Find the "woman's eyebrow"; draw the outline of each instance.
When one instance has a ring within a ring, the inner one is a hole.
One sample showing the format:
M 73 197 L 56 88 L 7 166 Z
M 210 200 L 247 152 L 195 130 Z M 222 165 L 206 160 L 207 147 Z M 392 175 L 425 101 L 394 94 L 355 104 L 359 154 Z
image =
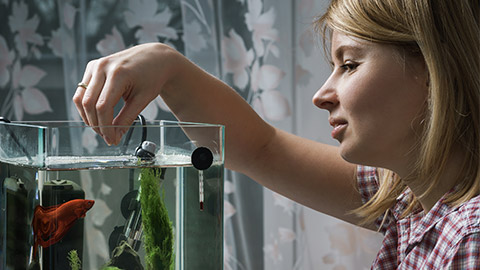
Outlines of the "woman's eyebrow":
M 355 53 L 363 55 L 364 48 L 360 46 L 352 45 L 339 45 L 341 46 L 337 47 L 333 55 L 337 59 L 342 59 L 345 52 L 346 51 L 354 51 Z

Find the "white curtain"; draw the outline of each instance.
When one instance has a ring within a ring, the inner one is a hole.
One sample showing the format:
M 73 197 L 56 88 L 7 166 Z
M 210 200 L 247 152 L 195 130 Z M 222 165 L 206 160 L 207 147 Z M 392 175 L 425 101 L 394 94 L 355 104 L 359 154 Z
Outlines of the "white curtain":
M 97 1 L 71 0 L 46 1 L 0 0 L 0 116 L 15 120 L 52 120 L 79 119 L 71 99 L 88 61 L 144 42 L 164 42 L 174 47 L 200 66 L 229 84 L 265 119 L 274 126 L 320 142 L 335 144 L 330 138 L 327 114 L 312 106 L 311 97 L 327 77 L 330 71 L 318 39 L 312 32 L 311 21 L 326 8 L 327 0 L 118 0 Z M 246 269 L 312 269 L 368 269 L 380 244 L 380 236 L 308 209 L 260 186 L 242 174 L 226 171 L 225 179 L 225 269 L 239 270 Z M 148 119 L 174 119 L 163 102 L 159 97 L 141 113 Z M 89 139 L 90 133 L 76 135 L 86 150 L 96 146 Z

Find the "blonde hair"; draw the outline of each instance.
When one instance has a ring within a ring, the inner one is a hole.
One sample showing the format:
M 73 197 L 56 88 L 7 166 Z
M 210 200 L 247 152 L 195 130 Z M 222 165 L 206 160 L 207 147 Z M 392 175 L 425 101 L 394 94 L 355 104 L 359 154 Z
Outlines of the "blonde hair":
M 458 176 L 458 190 L 445 199 L 448 204 L 457 205 L 469 200 L 480 192 L 480 34 L 480 0 L 333 0 L 325 14 L 315 21 L 315 28 L 323 34 L 324 43 L 327 43 L 330 31 L 336 31 L 368 41 L 395 45 L 405 53 L 422 57 L 428 70 L 429 90 L 427 109 L 424 121 L 424 131 L 419 137 L 419 155 L 412 173 L 416 183 L 425 185 L 426 191 L 422 196 L 429 193 L 438 184 L 438 180 L 444 171 L 448 158 L 457 147 L 462 147 L 461 151 L 465 152 L 462 174 Z M 365 218 L 366 223 L 372 222 L 394 205 L 398 196 L 406 189 L 406 185 L 392 171 L 380 170 L 381 174 L 379 190 L 371 200 L 355 212 Z M 418 204 L 417 198 L 412 197 L 403 217 L 412 212 Z M 428 179 L 432 181 L 421 181 Z

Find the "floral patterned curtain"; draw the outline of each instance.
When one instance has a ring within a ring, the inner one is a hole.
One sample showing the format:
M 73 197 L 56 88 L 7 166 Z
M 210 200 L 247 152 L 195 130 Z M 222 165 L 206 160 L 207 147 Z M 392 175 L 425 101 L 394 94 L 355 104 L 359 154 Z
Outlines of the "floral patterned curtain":
M 311 22 L 325 7 L 328 1 L 300 0 L 107 0 L 103 1 L 65 0 L 26 1 L 22 0 L 0 0 L 0 116 L 15 120 L 79 120 L 71 99 L 88 61 L 144 42 L 164 42 L 174 47 L 200 66 L 229 84 L 266 120 L 277 127 L 320 142 L 334 144 L 328 134 L 327 115 L 311 105 L 311 97 L 330 72 L 311 28 Z M 379 245 L 379 236 L 310 210 L 260 186 L 243 175 L 227 170 L 225 178 L 225 269 L 368 269 Z M 92 230 L 109 217 L 110 206 L 100 203 L 112 190 L 103 186 L 98 195 L 91 192 L 101 209 L 95 220 L 85 221 Z M 157 98 L 141 113 L 148 119 L 174 119 L 161 99 Z M 91 139 L 90 130 L 77 135 L 85 151 L 96 147 L 97 142 Z M 108 257 L 106 241 L 98 231 L 99 246 L 93 252 Z M 90 184 L 92 180 L 86 174 L 83 181 Z

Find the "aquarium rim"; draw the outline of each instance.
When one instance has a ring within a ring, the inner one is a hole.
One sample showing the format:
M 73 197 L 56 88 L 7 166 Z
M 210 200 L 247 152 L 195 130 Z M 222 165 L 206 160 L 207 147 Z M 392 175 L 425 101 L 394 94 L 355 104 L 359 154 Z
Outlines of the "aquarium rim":
M 131 125 L 116 125 L 94 126 L 90 126 L 86 125 L 83 121 L 69 120 L 56 120 L 52 121 L 18 121 L 4 122 L 0 122 L 0 125 L 6 125 L 26 127 L 44 129 L 54 128 L 71 127 L 86 128 L 107 127 L 131 127 Z M 193 127 L 213 127 L 224 128 L 224 125 L 219 124 L 215 124 L 195 122 L 174 121 L 170 120 L 147 120 L 145 127 L 157 127 L 161 126 L 166 127 L 180 127 L 184 126 Z M 137 119 L 133 122 L 139 122 Z M 71 125 L 72 124 L 79 124 L 77 125 Z M 67 124 L 70 124 L 68 127 Z

